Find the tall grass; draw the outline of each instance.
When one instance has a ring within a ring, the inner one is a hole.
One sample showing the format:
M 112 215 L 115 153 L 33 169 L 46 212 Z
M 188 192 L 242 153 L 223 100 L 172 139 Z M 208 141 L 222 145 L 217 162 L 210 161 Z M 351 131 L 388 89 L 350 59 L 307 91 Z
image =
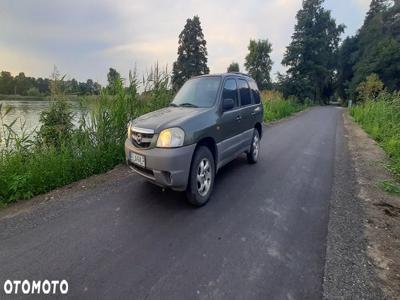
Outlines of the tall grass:
M 356 122 L 360 124 L 366 132 L 380 144 L 390 158 L 390 167 L 399 182 L 400 180 L 400 92 L 396 92 L 392 94 L 382 93 L 374 100 L 367 100 L 361 104 L 353 107 L 350 111 Z
M 264 104 L 264 121 L 267 122 L 278 120 L 289 116 L 293 114 L 302 110 L 311 105 L 311 101 L 305 101 L 305 104 L 300 104 L 297 100 L 293 98 L 285 99 L 281 93 L 276 91 L 263 91 L 261 95 L 263 106 Z
M 19 118 L 10 124 L 4 123 L 4 117 L 10 110 L 0 106 L 0 205 L 9 203 L 19 199 L 26 199 L 89 176 L 107 171 L 124 160 L 124 142 L 126 138 L 126 128 L 128 121 L 146 112 L 163 107 L 168 103 L 172 96 L 169 86 L 169 76 L 165 71 L 151 70 L 149 77 L 144 80 L 146 84 L 145 93 L 139 96 L 138 91 L 139 82 L 134 74 L 131 74 L 128 88 L 124 88 L 121 82 L 117 82 L 117 91 L 116 95 L 110 95 L 103 91 L 96 103 L 85 101 L 81 104 L 83 108 L 90 105 L 90 110 L 82 109 L 83 113 L 76 128 L 66 135 L 58 135 L 58 124 L 43 125 L 38 131 L 29 131 L 22 122 L 22 136 L 13 131 L 14 122 L 20 122 Z M 54 108 L 61 107 L 57 101 L 62 101 L 55 95 L 55 100 L 46 113 L 48 118 L 41 118 L 46 121 L 57 119 L 59 110 Z M 50 134 L 49 142 L 43 142 L 42 133 Z M 57 143 L 52 143 L 55 134 Z M 69 109 L 61 105 L 64 110 Z M 68 115 L 66 110 L 63 114 Z

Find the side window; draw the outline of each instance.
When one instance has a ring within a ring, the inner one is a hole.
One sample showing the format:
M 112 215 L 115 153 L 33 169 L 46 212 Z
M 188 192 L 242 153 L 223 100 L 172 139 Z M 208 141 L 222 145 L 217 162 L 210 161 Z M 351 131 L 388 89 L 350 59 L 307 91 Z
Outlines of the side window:
M 236 108 L 238 105 L 238 100 L 237 85 L 235 79 L 227 79 L 224 84 L 224 86 L 222 94 L 222 98 L 225 99 L 233 99 Z
M 242 79 L 238 79 L 238 85 L 240 96 L 241 102 L 241 106 L 251 105 L 251 98 L 250 89 L 246 81 Z
M 259 104 L 261 101 L 260 97 L 260 93 L 258 89 L 257 85 L 254 81 L 250 81 L 250 85 L 251 91 L 253 98 L 255 104 Z

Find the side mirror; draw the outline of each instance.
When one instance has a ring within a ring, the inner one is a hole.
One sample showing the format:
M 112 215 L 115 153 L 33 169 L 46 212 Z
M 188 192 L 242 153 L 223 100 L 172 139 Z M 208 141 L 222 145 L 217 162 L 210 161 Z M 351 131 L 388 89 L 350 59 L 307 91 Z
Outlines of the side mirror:
M 223 99 L 222 108 L 223 106 L 223 111 L 228 111 L 234 108 L 235 107 L 234 100 L 229 98 L 227 99 Z

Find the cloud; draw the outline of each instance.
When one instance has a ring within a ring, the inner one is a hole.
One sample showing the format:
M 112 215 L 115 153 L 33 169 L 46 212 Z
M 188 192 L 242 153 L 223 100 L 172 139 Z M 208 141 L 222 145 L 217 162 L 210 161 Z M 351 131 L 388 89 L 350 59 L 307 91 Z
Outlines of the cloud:
M 54 63 L 62 71 L 80 80 L 92 78 L 105 84 L 108 67 L 114 67 L 125 76 L 136 63 L 139 73 L 144 73 L 156 60 L 161 65 L 171 65 L 176 58 L 178 36 L 184 25 L 187 18 L 198 15 L 201 21 L 208 48 L 208 63 L 212 72 L 224 72 L 229 64 L 234 60 L 240 63 L 242 71 L 249 39 L 269 39 L 273 46 L 272 58 L 274 62 L 273 72 L 282 70 L 281 61 L 294 29 L 296 12 L 301 6 L 301 0 L 241 0 L 237 1 L 223 0 L 218 1 L 190 0 L 163 1 L 159 0 L 125 0 L 113 1 L 109 0 L 85 1 L 76 0 L 64 1 L 42 0 L 31 1 L 27 0 L 3 0 L 0 4 L 0 68 L 15 71 L 22 71 L 35 76 L 48 76 Z M 352 34 L 360 25 L 369 1 L 357 0 L 327 0 L 326 5 L 338 19 L 346 17 L 350 25 L 347 33 Z

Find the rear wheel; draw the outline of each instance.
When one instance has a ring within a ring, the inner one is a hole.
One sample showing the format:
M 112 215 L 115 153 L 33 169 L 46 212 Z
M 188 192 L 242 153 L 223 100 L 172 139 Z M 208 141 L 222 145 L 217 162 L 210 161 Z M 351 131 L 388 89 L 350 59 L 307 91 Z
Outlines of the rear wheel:
M 196 151 L 193 158 L 192 162 L 189 176 L 189 180 L 186 192 L 187 200 L 193 205 L 198 207 L 202 206 L 207 203 L 209 199 L 213 189 L 214 180 L 215 176 L 215 169 L 213 156 L 211 152 L 208 148 L 204 146 L 200 146 Z
M 260 146 L 260 138 L 259 133 L 257 129 L 254 129 L 254 131 L 251 145 L 250 150 L 247 154 L 247 159 L 250 164 L 255 164 L 257 161 L 259 156 Z

